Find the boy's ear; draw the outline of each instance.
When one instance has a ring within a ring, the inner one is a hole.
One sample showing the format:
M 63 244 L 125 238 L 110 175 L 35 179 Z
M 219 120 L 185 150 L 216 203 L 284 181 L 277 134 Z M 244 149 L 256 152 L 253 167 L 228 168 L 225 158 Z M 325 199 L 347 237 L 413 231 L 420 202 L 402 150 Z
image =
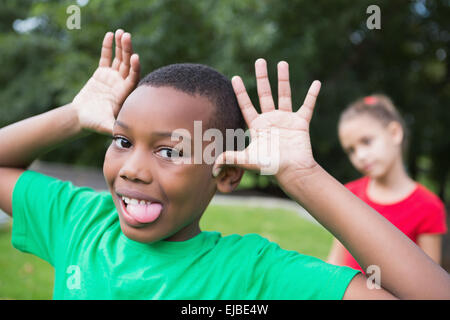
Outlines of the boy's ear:
M 218 176 L 215 178 L 217 183 L 217 188 L 220 192 L 224 193 L 228 193 L 233 191 L 239 184 L 244 173 L 244 169 L 238 168 L 239 167 L 223 166 Z

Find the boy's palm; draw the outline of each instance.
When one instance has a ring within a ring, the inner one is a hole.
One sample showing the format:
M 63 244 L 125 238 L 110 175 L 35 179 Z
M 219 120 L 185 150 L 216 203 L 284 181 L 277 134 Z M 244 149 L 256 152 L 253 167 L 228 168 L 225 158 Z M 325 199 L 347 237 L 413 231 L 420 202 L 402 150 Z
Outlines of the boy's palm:
M 87 130 L 105 134 L 111 134 L 114 122 L 125 99 L 136 86 L 139 79 L 139 59 L 137 55 L 132 53 L 131 38 L 130 33 L 125 33 L 121 30 L 117 30 L 115 35 L 116 45 L 116 51 L 114 60 L 111 65 L 112 53 L 112 45 L 114 34 L 109 31 L 105 36 L 103 42 L 101 55 L 99 66 L 92 76 L 74 99 L 73 103 L 77 111 L 80 124 L 82 128 Z
M 258 94 L 262 113 L 258 115 L 247 93 L 244 85 L 240 77 L 233 77 L 232 82 L 240 108 L 250 131 L 251 143 L 244 151 L 226 151 L 217 158 L 213 172 L 217 172 L 217 168 L 226 164 L 233 163 L 242 168 L 252 170 L 258 170 L 263 173 L 267 166 L 273 165 L 273 161 L 277 161 L 276 172 L 270 172 L 279 178 L 286 173 L 302 170 L 312 169 L 316 164 L 312 154 L 312 150 L 310 142 L 309 127 L 318 93 L 321 85 L 319 81 L 313 81 L 302 106 L 297 112 L 292 112 L 291 94 L 289 80 L 288 64 L 284 62 L 278 63 L 278 84 L 279 110 L 275 109 L 267 73 L 266 62 L 262 59 L 258 59 L 255 64 Z M 272 150 L 274 145 L 276 149 Z

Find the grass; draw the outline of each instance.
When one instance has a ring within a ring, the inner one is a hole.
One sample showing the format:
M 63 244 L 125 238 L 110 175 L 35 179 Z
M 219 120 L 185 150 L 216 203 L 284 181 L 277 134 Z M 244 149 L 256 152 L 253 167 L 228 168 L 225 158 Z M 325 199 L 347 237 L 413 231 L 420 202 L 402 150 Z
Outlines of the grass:
M 268 186 L 271 180 L 273 180 L 274 179 L 270 176 L 264 175 L 257 175 L 253 174 L 248 171 L 245 171 L 241 180 L 236 190 L 247 189 L 252 189 L 256 187 L 263 188 Z
M 54 272 L 52 267 L 48 263 L 37 257 L 30 254 L 26 254 L 19 251 L 12 247 L 11 242 L 11 229 L 10 227 L 0 229 L 0 299 L 52 299 L 53 280 Z
M 263 208 L 247 208 L 235 206 L 226 206 L 210 205 L 207 210 L 201 222 L 201 230 L 220 231 L 223 235 L 257 233 L 277 243 L 283 248 L 289 250 L 295 250 L 302 253 L 325 259 L 331 244 L 332 236 L 326 230 L 299 217 L 293 212 L 280 209 L 276 210 Z M 52 294 L 54 270 L 48 263 L 32 255 L 23 253 L 12 247 L 11 242 L 11 228 L 0 229 L 0 299 L 52 299 Z
M 283 249 L 290 250 L 295 250 L 301 253 L 314 256 L 325 259 L 331 246 L 332 236 L 329 232 L 322 227 L 300 218 L 296 213 L 288 210 L 280 209 L 275 210 L 264 208 L 247 208 L 235 206 L 220 206 L 217 205 L 208 207 L 201 221 L 201 226 L 202 230 L 209 230 L 220 231 L 223 235 L 256 233 L 266 238 L 279 244 Z

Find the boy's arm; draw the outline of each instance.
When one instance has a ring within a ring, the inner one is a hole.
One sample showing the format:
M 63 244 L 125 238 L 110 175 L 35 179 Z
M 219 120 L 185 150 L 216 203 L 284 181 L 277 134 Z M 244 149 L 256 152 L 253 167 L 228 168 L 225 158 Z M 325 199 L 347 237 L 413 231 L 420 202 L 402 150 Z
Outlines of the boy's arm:
M 0 167 L 26 168 L 40 155 L 47 152 L 51 149 L 70 140 L 81 136 L 88 132 L 82 132 L 78 119 L 76 110 L 72 104 L 68 104 L 39 115 L 28 118 L 0 129 L 0 141 L 2 141 L 2 146 L 0 149 Z
M 344 255 L 345 249 L 341 243 L 335 238 L 334 237 L 327 260 L 328 263 L 336 265 L 344 265 Z
M 0 140 L 2 144 L 0 150 L 0 209 L 12 216 L 12 192 L 19 176 L 37 157 L 67 142 L 93 132 L 104 133 L 110 133 L 115 119 L 124 100 L 136 85 L 139 78 L 139 61 L 137 55 L 132 55 L 131 39 L 129 34 L 119 30 L 115 33 L 116 45 L 115 60 L 111 64 L 114 33 L 108 32 L 103 40 L 101 56 L 99 66 L 93 75 L 71 103 L 36 116 L 23 120 L 0 129 Z
M 406 299 L 450 299 L 450 279 L 447 273 L 435 263 L 406 236 L 383 217 L 349 191 L 322 168 L 318 165 L 307 171 L 297 171 L 293 168 L 292 172 L 285 172 L 284 176 L 279 178 L 280 184 L 287 194 L 300 203 L 325 227 L 341 241 L 364 269 L 372 265 L 379 267 L 382 287 L 399 298 Z M 362 294 L 368 288 L 354 287 L 351 284 L 347 290 L 349 295 L 354 295 L 353 289 Z
M 12 193 L 15 185 L 19 177 L 31 163 L 36 158 L 40 155 L 56 146 L 82 135 L 81 129 L 79 125 L 76 113 L 71 104 L 55 109 L 40 115 L 29 118 L 0 129 L 0 141 L 2 141 L 2 146 L 0 149 L 0 208 L 12 217 Z
M 288 195 L 307 209 L 310 214 L 333 234 L 352 254 L 364 269 L 371 265 L 378 266 L 381 273 L 381 286 L 388 291 L 380 289 L 370 290 L 367 286 L 363 275 L 356 276 L 347 288 L 344 298 L 392 298 L 391 293 L 401 299 L 450 299 L 450 276 L 408 238 L 387 220 L 358 198 L 323 169 L 313 157 L 309 133 L 309 126 L 321 84 L 317 81 L 313 82 L 301 107 L 297 112 L 292 112 L 291 94 L 289 80 L 288 64 L 282 61 L 278 65 L 278 110 L 275 107 L 267 74 L 266 62 L 262 59 L 258 59 L 255 64 L 258 92 L 262 113 L 258 114 L 253 106 L 240 77 L 233 77 L 232 82 L 238 102 L 251 133 L 251 142 L 244 151 L 227 151 L 218 156 L 213 167 L 213 175 L 217 177 L 222 167 L 230 164 L 251 170 L 277 169 L 275 175 L 281 187 Z M 278 149 L 267 151 L 267 146 L 272 146 L 272 140 Z
M 438 264 L 441 264 L 442 254 L 442 235 L 440 234 L 421 234 L 417 239 L 417 243 L 420 248 L 432 259 Z

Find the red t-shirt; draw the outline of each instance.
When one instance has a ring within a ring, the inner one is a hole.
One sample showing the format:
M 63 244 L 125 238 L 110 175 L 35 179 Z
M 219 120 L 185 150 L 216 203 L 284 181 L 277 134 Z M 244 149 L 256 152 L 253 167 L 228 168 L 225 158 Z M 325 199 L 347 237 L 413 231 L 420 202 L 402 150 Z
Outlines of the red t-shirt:
M 390 204 L 379 204 L 370 200 L 366 192 L 369 181 L 369 177 L 364 177 L 348 183 L 345 186 L 359 198 L 365 202 L 382 215 L 413 241 L 417 244 L 417 239 L 420 234 L 444 234 L 447 232 L 445 207 L 439 197 L 434 194 L 421 184 L 417 183 L 416 187 L 412 193 L 401 201 Z M 345 250 L 344 265 L 363 271 L 359 265 L 349 252 Z

